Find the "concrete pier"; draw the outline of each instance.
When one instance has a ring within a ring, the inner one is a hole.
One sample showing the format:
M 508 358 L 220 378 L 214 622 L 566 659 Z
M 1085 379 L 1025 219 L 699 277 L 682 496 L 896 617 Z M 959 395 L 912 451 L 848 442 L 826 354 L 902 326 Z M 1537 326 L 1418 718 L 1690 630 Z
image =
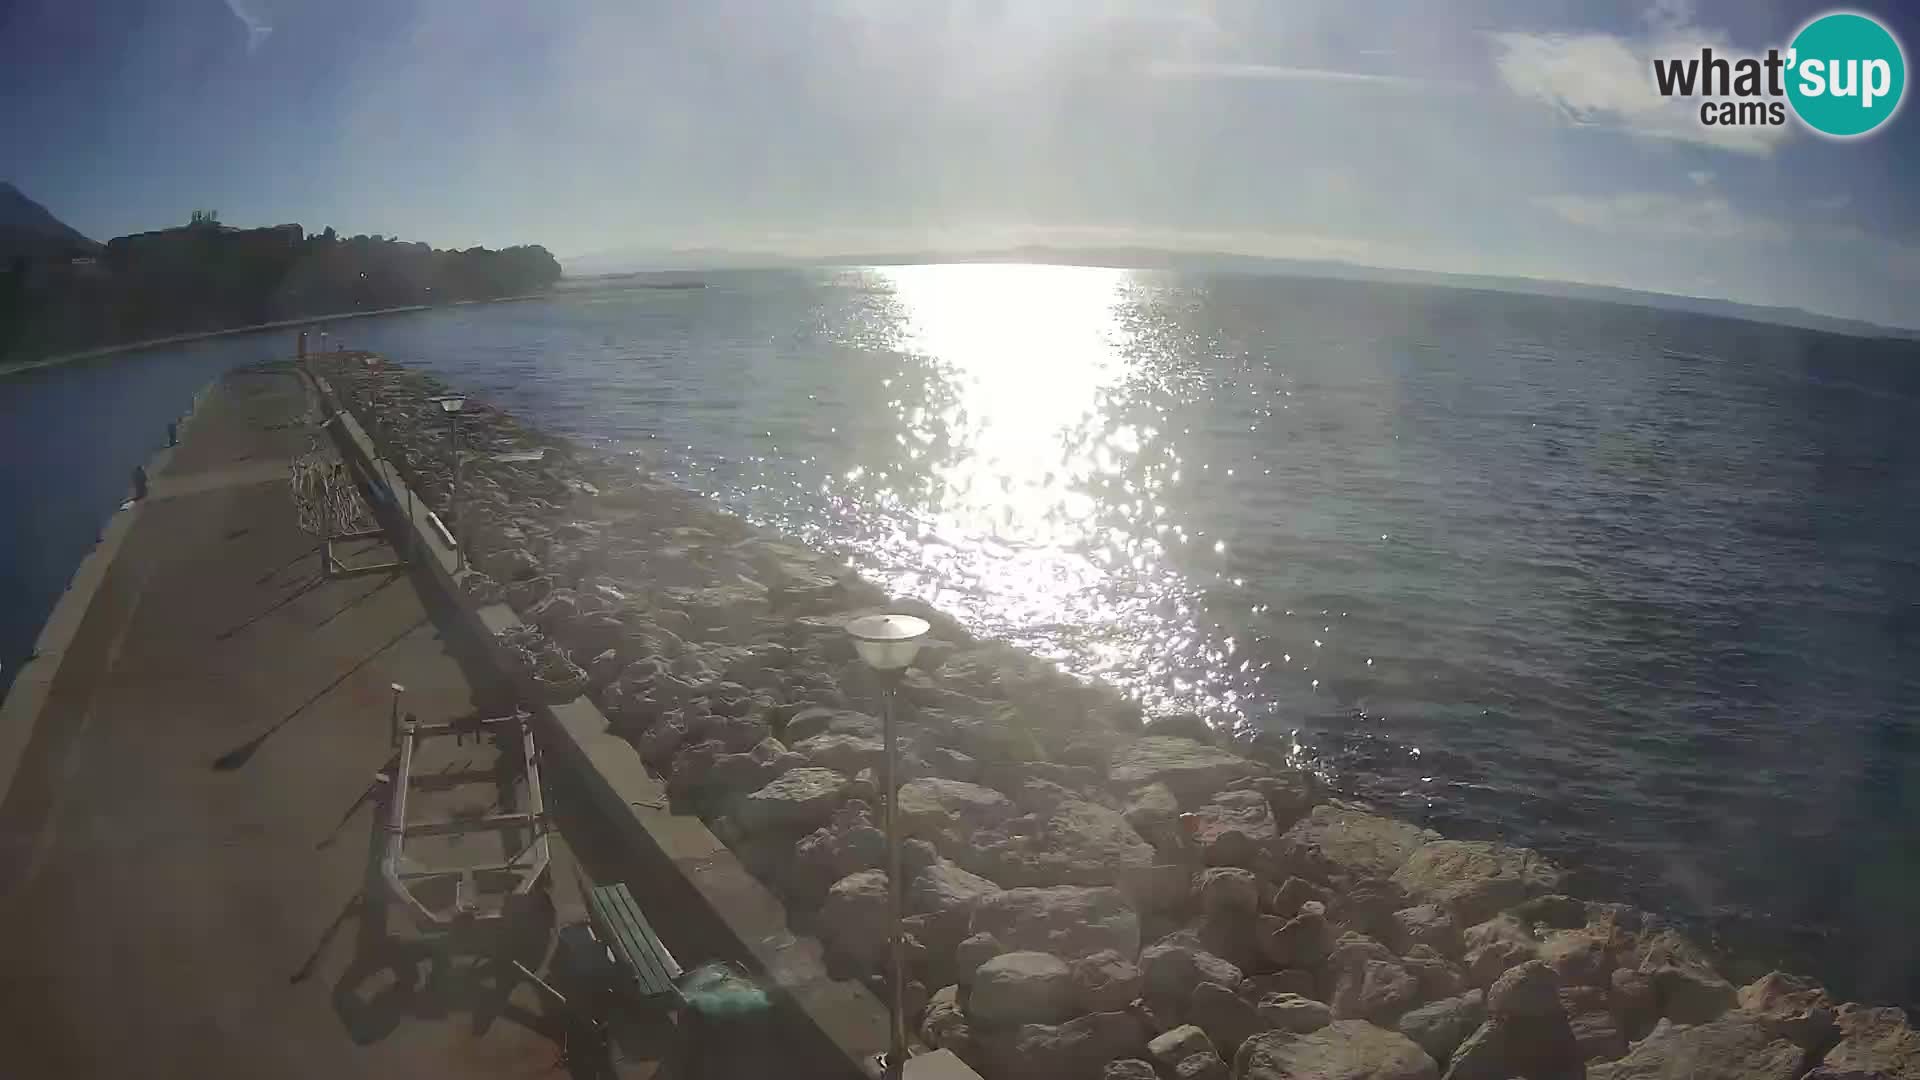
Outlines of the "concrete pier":
M 236 371 L 205 396 L 174 449 L 152 462 L 149 498 L 118 514 L 50 621 L 35 658 L 0 709 L 0 881 L 0 1075 L 27 1077 L 561 1076 L 557 1025 L 532 984 L 384 944 L 380 905 L 367 902 L 378 772 L 389 766 L 391 683 L 405 684 L 402 708 L 425 721 L 447 720 L 504 704 L 446 624 L 433 590 L 406 573 L 323 578 L 314 538 L 299 529 L 287 482 L 288 461 L 312 445 L 316 403 L 289 366 Z M 335 546 L 348 563 L 388 562 L 394 551 L 377 539 Z

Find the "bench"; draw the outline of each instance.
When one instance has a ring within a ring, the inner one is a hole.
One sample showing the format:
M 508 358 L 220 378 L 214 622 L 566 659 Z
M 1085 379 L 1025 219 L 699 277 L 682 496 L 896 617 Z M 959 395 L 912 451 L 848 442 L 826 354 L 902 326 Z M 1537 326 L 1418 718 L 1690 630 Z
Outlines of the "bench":
M 595 935 L 608 949 L 624 975 L 628 990 L 641 1002 L 669 1001 L 678 1003 L 679 991 L 676 982 L 682 974 L 682 968 L 655 933 L 624 882 L 592 887 L 587 897 L 589 919 Z

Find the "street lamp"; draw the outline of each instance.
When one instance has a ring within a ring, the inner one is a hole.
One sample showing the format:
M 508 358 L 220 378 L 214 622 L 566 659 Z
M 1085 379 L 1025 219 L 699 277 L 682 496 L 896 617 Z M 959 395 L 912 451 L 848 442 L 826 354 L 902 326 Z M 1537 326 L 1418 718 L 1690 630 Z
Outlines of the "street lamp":
M 882 677 L 883 693 L 885 823 L 888 848 L 888 875 L 890 911 L 889 966 L 890 1049 L 884 1062 L 885 1080 L 900 1080 L 907 1055 L 904 1000 L 905 966 L 902 863 L 897 804 L 898 796 L 896 690 L 909 664 L 914 660 L 931 625 L 924 619 L 904 614 L 878 614 L 854 618 L 845 625 L 861 660 Z
M 459 502 L 461 473 L 458 434 L 458 418 L 464 406 L 464 395 L 450 394 L 431 398 L 449 418 L 452 453 L 452 477 L 449 510 L 457 560 L 456 572 L 464 571 L 466 567 L 465 547 L 460 528 L 460 507 Z

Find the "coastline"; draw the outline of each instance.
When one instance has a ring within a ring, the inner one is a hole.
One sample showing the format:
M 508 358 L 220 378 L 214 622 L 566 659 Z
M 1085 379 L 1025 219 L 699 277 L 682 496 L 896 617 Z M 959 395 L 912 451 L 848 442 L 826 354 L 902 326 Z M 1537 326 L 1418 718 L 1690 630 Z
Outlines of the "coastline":
M 1255 1077 L 1262 1057 L 1317 1038 L 1327 1053 L 1397 1055 L 1415 1075 L 1529 1075 L 1543 1060 L 1606 1077 L 1696 1053 L 1746 1054 L 1795 1065 L 1783 1077 L 1871 1052 L 1872 1043 L 1920 1048 L 1900 1012 L 1837 1005 L 1815 983 L 1776 972 L 1738 991 L 1674 925 L 1655 914 L 1560 895 L 1563 873 L 1526 848 L 1452 841 L 1329 795 L 1273 747 L 1229 741 L 1189 716 L 1147 718 L 1111 688 L 1080 683 L 1009 647 L 977 640 L 948 615 L 914 604 L 936 626 L 930 654 L 907 679 L 907 784 L 898 798 L 910 832 L 922 1040 L 957 1053 L 990 1076 L 1098 1075 L 1106 1062 L 1149 1055 L 1177 1072 L 1199 1054 Z M 481 460 L 465 469 L 464 527 L 476 569 L 458 578 L 469 599 L 521 621 L 492 627 L 503 654 L 520 660 L 524 688 L 559 709 L 585 710 L 651 768 L 679 816 L 698 816 L 851 972 L 871 976 L 883 934 L 885 881 L 871 847 L 877 818 L 875 689 L 837 631 L 847 613 L 895 603 L 843 566 L 753 527 L 693 494 L 576 451 L 479 404 L 470 445 L 548 453 L 538 469 Z M 348 404 L 429 501 L 446 496 L 451 475 L 426 397 L 439 383 L 397 367 L 372 377 L 318 357 Z M 1525 995 L 1552 1001 L 1531 1013 L 1506 1009 Z
M 235 335 L 307 326 L 387 315 L 420 312 L 446 307 L 515 302 L 551 298 L 553 293 L 547 292 L 486 299 L 457 301 L 443 305 L 412 305 L 302 317 L 223 329 L 174 335 L 62 354 L 0 367 L 0 379 L 8 376 L 116 354 Z

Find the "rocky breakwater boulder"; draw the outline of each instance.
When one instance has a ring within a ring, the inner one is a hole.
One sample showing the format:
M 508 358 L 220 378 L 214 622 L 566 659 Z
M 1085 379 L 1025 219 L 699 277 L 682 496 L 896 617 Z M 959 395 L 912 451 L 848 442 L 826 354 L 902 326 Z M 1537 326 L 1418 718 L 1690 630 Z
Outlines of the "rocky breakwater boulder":
M 1144 977 L 1145 995 L 1158 1016 L 1175 1017 L 1184 1016 L 1196 988 L 1203 983 L 1215 984 L 1230 991 L 1238 988 L 1244 975 L 1239 967 L 1205 949 L 1193 931 L 1180 931 L 1168 936 L 1141 951 L 1139 964 Z
M 1808 1080 L 1920 1080 L 1920 1033 L 1912 1028 L 1902 1010 L 1895 1008 L 1876 1008 L 1848 1003 L 1836 1011 L 1838 1043 L 1825 1053 L 1818 1064 L 1808 1075 Z
M 1805 1072 L 1804 1051 L 1788 1040 L 1771 1036 L 1756 1017 L 1731 1013 L 1713 1022 L 1688 1026 L 1663 1019 L 1646 1038 L 1635 1044 L 1629 1053 L 1617 1061 L 1592 1065 L 1585 1070 L 1589 1080 L 1792 1080 Z M 1842 1073 L 1846 1076 L 1882 1076 L 1877 1073 Z
M 732 582 L 702 587 L 670 587 L 659 590 L 658 601 L 662 608 L 683 613 L 690 624 L 692 636 L 705 641 L 742 641 L 751 639 L 759 620 L 772 614 L 767 588 L 751 578 L 737 577 Z
M 1359 1020 L 1342 1020 L 1308 1033 L 1273 1031 L 1253 1036 L 1242 1045 L 1234 1061 L 1234 1080 L 1438 1080 L 1439 1073 L 1432 1059 L 1417 1045 L 1402 1035 Z
M 754 569 L 754 577 L 766 585 L 769 605 L 775 610 L 790 615 L 830 612 L 856 605 L 866 599 L 859 581 L 843 563 L 808 550 L 800 545 L 774 540 L 766 540 L 754 545 L 747 555 Z
M 1410 897 L 1443 910 L 1460 926 L 1474 925 L 1534 897 L 1556 892 L 1563 877 L 1560 871 L 1530 849 L 1485 842 L 1437 840 L 1419 847 L 1393 872 L 1390 880 Z
M 1836 1007 L 1824 989 L 1809 979 L 1775 971 L 1740 989 L 1736 997 L 1741 1010 L 1757 1019 L 1773 1035 L 1784 1038 L 1812 1052 L 1824 1050 L 1835 1039 Z
M 1148 1044 L 1148 1055 L 1161 1066 L 1162 1075 L 1173 1077 L 1177 1080 L 1225 1080 L 1227 1073 L 1226 1065 L 1210 1038 L 1200 1026 L 1188 1024 L 1174 1027 L 1154 1037 Z
M 1423 1001 L 1419 981 L 1402 960 L 1381 944 L 1362 935 L 1347 932 L 1337 939 L 1328 955 L 1325 968 L 1333 989 L 1330 1002 L 1337 1019 L 1364 1019 L 1390 1028 L 1404 1013 Z
M 889 942 L 891 920 L 888 878 L 885 870 L 875 869 L 851 874 L 831 886 L 819 914 L 819 926 L 822 937 L 836 966 L 855 974 L 862 974 L 879 970 L 884 962 Z
M 1076 797 L 1041 780 L 1033 783 L 1054 789 L 1054 795 L 1029 813 L 1001 792 L 985 786 L 939 777 L 924 777 L 902 785 L 899 800 L 903 832 L 929 840 L 947 857 L 974 873 L 1011 887 L 1063 884 L 1106 885 L 1154 862 L 1154 852 L 1118 811 Z
M 1464 951 L 1464 941 L 1458 924 L 1452 915 L 1432 904 L 1421 904 L 1393 910 L 1384 921 L 1382 940 L 1397 952 L 1404 955 L 1415 947 L 1423 946 L 1448 959 L 1458 959 Z
M 1077 1013 L 1078 993 L 1069 964 L 1050 953 L 1017 950 L 994 957 L 980 966 L 971 980 L 971 993 L 965 1013 L 976 1027 L 1007 1027 L 1025 1024 L 1053 1024 L 1072 1017 Z
M 1560 987 L 1550 967 L 1534 959 L 1504 972 L 1486 993 L 1488 1019 L 1455 1049 L 1445 1075 L 1453 1080 L 1503 1080 L 1510 1077 L 1545 1080 L 1582 1076 L 1582 1057 L 1560 996 Z
M 1372 813 L 1355 805 L 1335 802 L 1317 806 L 1282 836 L 1277 848 L 1284 869 L 1307 880 L 1343 886 L 1361 881 L 1390 879 L 1421 847 L 1440 838 L 1435 832 Z
M 811 910 L 818 906 L 834 883 L 863 870 L 879 869 L 885 865 L 887 846 L 885 833 L 878 826 L 870 806 L 862 801 L 850 800 L 835 811 L 829 823 L 804 836 L 795 846 L 792 859 L 779 883 L 782 892 L 793 906 L 801 910 Z
M 877 774 L 884 768 L 885 760 L 884 744 L 880 738 L 833 732 L 827 732 L 791 743 L 791 750 L 807 759 L 810 764 L 835 770 L 850 777 L 870 768 Z
M 734 814 L 747 834 L 756 836 L 773 831 L 809 830 L 830 817 L 831 809 L 849 794 L 845 776 L 840 777 L 837 789 L 824 769 L 804 769 L 805 762 L 768 737 L 741 753 L 728 753 L 728 742 L 713 736 L 681 748 L 673 758 L 667 784 L 668 795 L 679 812 L 696 812 L 709 820 Z M 792 772 L 804 772 L 803 776 L 785 780 Z
M 1198 850 L 1203 861 L 1209 866 L 1233 866 L 1256 870 L 1270 870 L 1274 846 L 1281 834 L 1266 797 L 1255 789 L 1217 792 L 1207 802 L 1180 818 L 1187 838 Z
M 1489 988 L 1497 978 L 1507 970 L 1538 957 L 1541 943 L 1532 926 L 1509 913 L 1503 913 L 1484 922 L 1467 928 L 1462 935 L 1466 978 L 1471 986 Z
M 1094 1079 L 1109 1060 L 1140 1056 L 1149 1033 L 1126 1007 L 1139 994 L 1141 975 L 1133 960 L 1139 953 L 1139 921 L 1116 889 L 1065 887 L 1020 888 L 981 894 L 972 900 L 971 934 L 955 948 L 952 965 L 958 986 L 965 987 L 965 1013 L 957 1020 L 947 1020 L 946 1039 L 955 1043 L 964 1035 L 996 1079 L 1060 1076 Z
M 1050 953 L 1070 961 L 1108 950 L 1127 958 L 1141 955 L 1139 917 L 1116 888 L 1059 886 L 1010 888 L 981 900 L 974 908 L 969 931 L 975 936 L 988 936 L 1004 951 L 1034 951 Z
M 1271 929 L 1279 920 L 1262 914 L 1265 896 L 1272 887 L 1250 871 L 1239 867 L 1211 867 L 1193 876 L 1191 898 L 1198 903 L 1198 919 L 1189 918 L 1188 929 L 1207 950 L 1226 959 L 1247 972 L 1267 972 L 1275 968 L 1266 945 Z
M 829 676 L 808 676 L 795 681 L 797 704 L 779 732 L 781 737 L 791 745 L 825 734 L 849 735 L 880 739 L 884 728 L 878 718 L 854 710 L 805 703 L 814 696 L 827 696 L 834 692 L 825 690 L 824 686 L 833 682 Z
M 975 1056 L 971 1026 L 961 1006 L 961 986 L 949 985 L 936 991 L 930 996 L 920 1022 L 919 1035 L 923 1044 L 937 1050 L 948 1050 L 965 1059 Z
M 1088 1013 L 1119 1011 L 1129 1008 L 1143 994 L 1144 974 L 1133 959 L 1112 950 L 1103 950 L 1078 959 L 1071 964 L 1080 1009 Z
M 1047 810 L 1020 816 L 975 837 L 975 845 L 957 856 L 964 866 L 1011 886 L 1038 886 L 1055 884 L 1106 885 L 1154 864 L 1154 851 L 1116 810 L 1080 799 L 1063 798 Z
M 1253 918 L 1260 910 L 1262 886 L 1259 878 L 1247 869 L 1235 867 L 1211 867 L 1192 876 L 1191 896 L 1198 901 L 1202 914 L 1209 918 Z
M 955 975 L 951 959 L 960 942 L 970 935 L 973 914 L 977 907 L 1003 891 L 996 883 L 935 855 L 929 847 L 902 863 L 910 868 L 905 899 L 909 930 L 927 948 L 935 985 L 942 983 Z
M 1130 959 L 1138 953 L 1138 921 L 1113 889 L 1016 888 L 980 898 L 974 905 L 972 934 L 957 951 L 955 966 L 965 970 L 965 1034 L 988 1075 L 998 1080 L 1097 1080 L 1111 1061 L 1140 1057 L 1151 1033 L 1127 1007 L 1138 994 L 1142 975 Z M 938 1036 L 952 1043 L 960 1037 L 955 1022 L 948 1018 Z
M 530 580 L 541 574 L 543 569 L 539 560 L 523 547 L 506 547 L 497 544 L 494 550 L 477 561 L 478 567 L 492 578 L 507 586 Z M 499 526 L 492 526 L 489 531 L 491 538 L 497 541 L 509 541 L 506 529 Z M 516 528 L 514 539 L 524 540 L 524 535 Z
M 970 849 L 976 836 L 994 830 L 1021 812 L 1005 794 L 983 785 L 939 777 L 924 777 L 902 784 L 898 796 L 898 810 L 901 829 L 904 835 L 926 839 L 950 859 Z
M 1330 1007 L 1324 1003 L 1293 992 L 1274 991 L 1260 996 L 1257 1010 L 1267 1028 L 1302 1033 L 1312 1032 L 1327 1026 L 1333 1019 Z
M 1278 968 L 1311 971 L 1322 966 L 1331 952 L 1339 934 L 1327 917 L 1325 904 L 1314 899 L 1299 904 L 1296 914 L 1291 918 L 1273 918 L 1262 920 L 1261 926 L 1264 932 L 1263 947 L 1269 960 Z
M 1144 836 L 1158 840 L 1163 837 L 1171 843 L 1178 835 L 1174 830 L 1180 813 L 1180 804 L 1170 789 L 1158 782 L 1130 790 L 1121 797 L 1122 810 L 1128 821 Z
M 1737 994 L 1731 983 L 1718 973 L 1703 950 L 1676 931 L 1663 930 L 1641 943 L 1638 973 L 1650 982 L 1655 994 L 1659 1014 L 1681 1024 L 1699 1024 L 1714 1020 L 1737 1005 Z
M 1223 1059 L 1231 1059 L 1247 1038 L 1275 1027 L 1267 1012 L 1263 1012 L 1234 989 L 1219 983 L 1203 982 L 1195 986 L 1186 1010 L 1186 1018 L 1206 1032 Z
M 1485 995 L 1481 990 L 1471 990 L 1461 995 L 1441 999 L 1421 1006 L 1402 1015 L 1396 1028 L 1421 1047 L 1442 1067 L 1450 1061 L 1456 1049 L 1486 1021 Z
M 1087 1014 L 1056 1024 L 1023 1024 L 1013 1028 L 975 1032 L 975 1036 L 987 1075 L 997 1080 L 1103 1080 L 1111 1062 L 1133 1060 L 1145 1051 L 1149 1032 L 1136 1015 L 1125 1010 Z
M 1609 985 L 1621 957 L 1615 950 L 1616 942 L 1607 931 L 1583 927 L 1579 929 L 1551 929 L 1543 931 L 1538 956 L 1552 967 L 1563 986 L 1585 986 L 1605 988 Z
M 775 831 L 800 836 L 829 823 L 846 796 L 848 780 L 845 775 L 829 769 L 805 767 L 791 769 L 743 798 L 736 812 L 740 826 L 751 833 Z
M 1095 683 L 1085 683 L 1063 673 L 1056 665 L 1000 641 L 977 641 L 946 614 L 916 601 L 898 600 L 899 610 L 925 618 L 932 624 L 934 636 L 956 643 L 956 648 L 943 652 L 939 668 L 944 686 L 979 700 L 1004 701 L 1021 714 L 1048 718 L 1047 728 L 1056 731 L 1084 730 L 1096 714 L 1119 703 L 1118 695 L 1109 687 Z
M 1111 754 L 1107 768 L 1109 787 L 1118 793 L 1132 792 L 1156 783 L 1163 785 L 1181 805 L 1199 805 L 1213 794 L 1227 789 L 1233 782 L 1255 776 L 1263 770 L 1248 759 L 1192 739 L 1174 736 L 1145 736 L 1123 744 Z

